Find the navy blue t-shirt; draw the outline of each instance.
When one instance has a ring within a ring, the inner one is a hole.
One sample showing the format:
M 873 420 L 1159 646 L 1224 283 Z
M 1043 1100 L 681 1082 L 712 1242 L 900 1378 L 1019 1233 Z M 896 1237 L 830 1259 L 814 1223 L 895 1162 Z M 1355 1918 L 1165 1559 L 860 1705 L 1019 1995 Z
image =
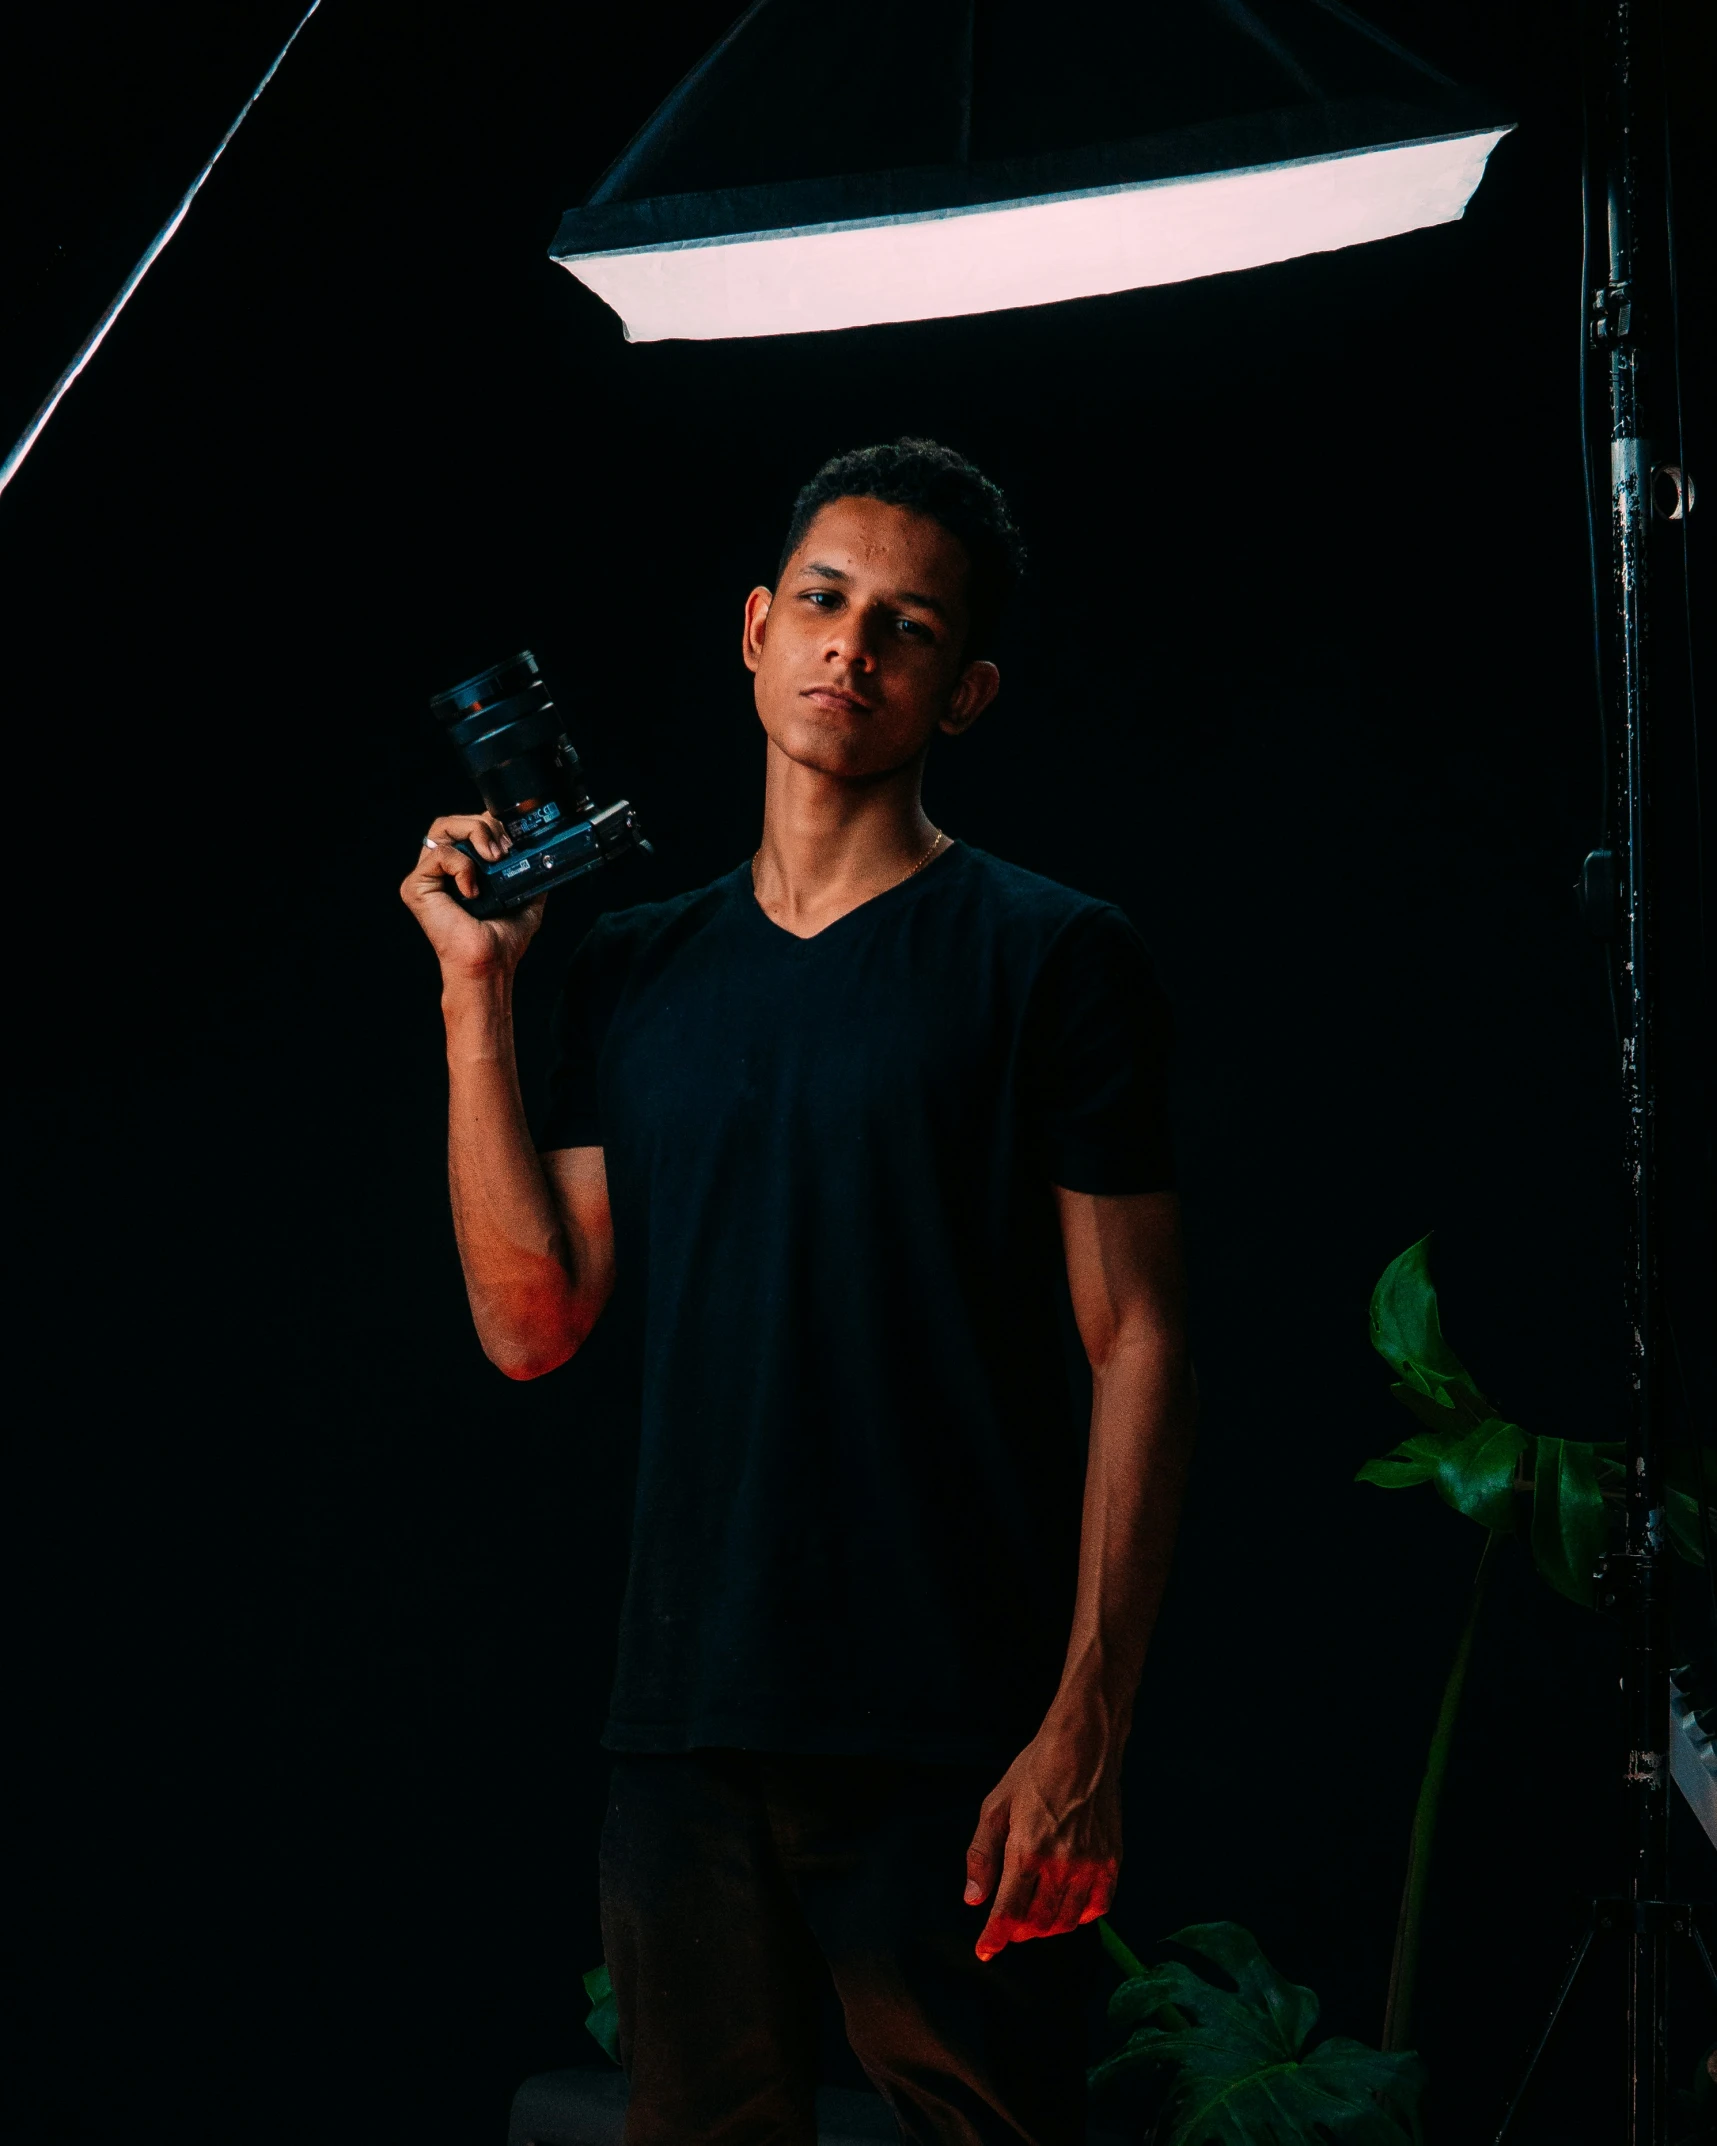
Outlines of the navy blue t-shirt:
M 1033 1734 L 1058 1681 L 1072 1614 L 1085 1438 L 1071 1404 L 1060 1309 L 1066 1281 L 1051 1188 L 1131 1195 L 1172 1183 L 1164 1100 L 1168 1016 L 1140 939 L 1113 908 L 957 843 L 928 867 L 804 940 L 773 924 L 755 900 L 749 863 L 697 892 L 603 917 L 574 956 L 559 1014 L 557 1056 L 538 1146 L 604 1148 L 620 1280 L 642 1315 L 643 1416 L 631 1559 L 606 1745 L 653 1753 L 712 1746 L 952 1760 L 1007 1755 Z

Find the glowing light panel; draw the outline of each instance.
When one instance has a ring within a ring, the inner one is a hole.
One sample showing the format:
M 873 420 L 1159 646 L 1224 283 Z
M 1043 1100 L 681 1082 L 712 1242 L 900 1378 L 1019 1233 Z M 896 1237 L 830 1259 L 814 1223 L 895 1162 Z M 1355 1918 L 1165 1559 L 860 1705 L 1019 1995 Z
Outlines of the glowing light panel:
M 1376 240 L 1460 218 L 1505 127 L 1298 161 L 938 212 L 660 244 L 631 251 L 561 256 L 561 264 L 619 314 L 628 340 L 711 339 L 803 333 L 1033 306 L 1225 273 Z

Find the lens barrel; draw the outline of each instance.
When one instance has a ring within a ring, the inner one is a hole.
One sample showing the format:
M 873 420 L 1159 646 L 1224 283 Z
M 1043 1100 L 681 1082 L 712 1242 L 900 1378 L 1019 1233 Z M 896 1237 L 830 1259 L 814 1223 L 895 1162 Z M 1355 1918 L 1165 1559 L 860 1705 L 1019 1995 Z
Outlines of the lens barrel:
M 432 698 L 431 707 L 481 792 L 488 810 L 500 819 L 514 841 L 539 839 L 570 819 L 589 819 L 594 809 L 583 785 L 580 764 L 531 652 L 526 650 Z
M 553 883 L 590 871 L 643 843 L 636 816 L 624 800 L 599 812 L 585 789 L 580 764 L 531 652 L 527 649 L 432 698 L 431 709 L 481 793 L 487 810 L 500 820 L 514 845 L 510 855 L 493 866 L 477 860 L 484 893 L 474 900 L 456 896 L 475 915 L 497 914 L 524 904 Z

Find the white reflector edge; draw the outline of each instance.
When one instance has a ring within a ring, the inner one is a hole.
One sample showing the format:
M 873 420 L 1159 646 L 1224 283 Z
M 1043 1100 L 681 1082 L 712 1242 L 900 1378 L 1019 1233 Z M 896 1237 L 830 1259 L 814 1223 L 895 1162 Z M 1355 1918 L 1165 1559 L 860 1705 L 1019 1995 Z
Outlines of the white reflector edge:
M 1359 244 L 1460 218 L 1505 127 L 1293 162 L 932 213 L 662 244 L 636 250 L 561 257 L 561 264 L 620 315 L 628 341 L 769 336 L 1014 309 L 1210 276 Z

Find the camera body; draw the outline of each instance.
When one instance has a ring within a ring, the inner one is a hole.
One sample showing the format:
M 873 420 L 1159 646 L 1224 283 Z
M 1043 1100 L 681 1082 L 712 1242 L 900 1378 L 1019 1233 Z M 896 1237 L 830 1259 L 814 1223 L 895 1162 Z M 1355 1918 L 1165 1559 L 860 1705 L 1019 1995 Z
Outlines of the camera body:
M 432 698 L 431 708 L 481 792 L 486 808 L 502 823 L 513 845 L 507 855 L 492 863 L 477 856 L 466 841 L 455 845 L 476 864 L 482 889 L 476 898 L 453 895 L 475 917 L 491 917 L 519 908 L 554 886 L 595 870 L 638 848 L 648 849 L 633 809 L 625 799 L 598 810 L 585 790 L 579 761 L 528 649 Z

